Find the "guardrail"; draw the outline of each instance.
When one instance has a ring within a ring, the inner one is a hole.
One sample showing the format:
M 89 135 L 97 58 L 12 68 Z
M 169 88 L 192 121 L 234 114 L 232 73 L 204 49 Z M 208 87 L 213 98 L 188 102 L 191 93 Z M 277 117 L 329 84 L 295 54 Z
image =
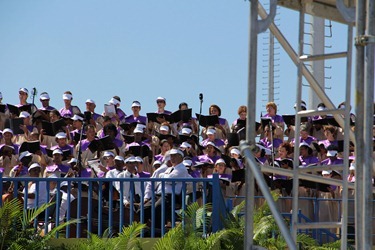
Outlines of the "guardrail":
M 173 228 L 182 219 L 177 215 L 178 211 L 185 210 L 189 204 L 196 201 L 201 205 L 211 203 L 212 207 L 210 225 L 202 224 L 202 233 L 216 232 L 222 228 L 222 219 L 226 217 L 225 203 L 221 191 L 218 174 L 214 174 L 212 178 L 177 178 L 173 179 L 157 178 L 44 178 L 19 177 L 13 178 L 4 177 L 0 176 L 0 180 L 4 183 L 0 187 L 0 193 L 5 193 L 4 182 L 10 182 L 14 183 L 14 197 L 23 198 L 23 208 L 27 211 L 29 188 L 25 183 L 34 182 L 37 191 L 34 198 L 37 202 L 43 193 L 48 194 L 48 200 L 55 204 L 47 209 L 45 213 L 39 217 L 37 223 L 46 233 L 52 228 L 64 221 L 77 218 L 81 219 L 80 223 L 68 226 L 65 232 L 65 238 L 80 238 L 89 237 L 88 232 L 102 235 L 105 229 L 109 228 L 111 235 L 122 231 L 123 226 L 129 225 L 134 221 L 146 224 L 148 229 L 142 232 L 141 237 L 158 237 L 164 235 L 169 228 Z M 144 196 L 147 183 L 151 186 L 151 190 L 157 190 L 160 185 L 161 194 L 151 193 L 150 201 L 145 201 Z M 121 197 L 125 196 L 124 183 L 130 184 L 129 200 L 130 204 L 126 205 Z M 135 184 L 140 184 L 140 194 L 135 194 Z M 19 195 L 18 190 L 21 185 L 25 187 L 23 194 Z M 118 193 L 112 184 L 119 183 L 120 189 Z M 206 221 L 207 215 L 204 211 L 202 221 Z M 167 185 L 172 191 L 166 192 Z M 182 184 L 181 192 L 178 192 L 181 184 Z

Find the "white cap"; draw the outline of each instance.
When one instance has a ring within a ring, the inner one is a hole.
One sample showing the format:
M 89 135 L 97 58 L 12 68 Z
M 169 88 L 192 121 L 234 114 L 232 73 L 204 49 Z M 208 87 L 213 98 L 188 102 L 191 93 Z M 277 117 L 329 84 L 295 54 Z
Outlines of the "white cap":
M 222 158 L 218 159 L 215 163 L 215 165 L 216 165 L 220 163 L 222 163 L 226 164 L 224 160 Z
M 206 135 L 207 133 L 207 135 L 212 134 L 216 134 L 216 130 L 212 128 L 207 129 Z
M 3 134 L 7 133 L 7 132 L 12 134 L 13 135 L 14 135 L 13 131 L 9 128 L 5 128 L 2 132 Z
M 184 153 L 180 150 L 178 149 L 171 149 L 169 153 L 171 154 L 169 155 L 178 154 L 179 154 L 183 157 L 184 157 Z
M 84 119 L 84 118 L 76 114 L 71 118 L 73 121 L 78 121 L 76 120 L 83 121 Z
M 133 131 L 133 133 L 144 133 L 144 130 L 141 128 L 137 126 L 136 127 Z
M 131 156 L 127 158 L 126 161 L 127 162 L 137 162 L 136 158 L 133 156 Z
M 181 133 L 184 134 L 191 134 L 192 132 L 193 131 L 189 128 L 182 128 Z
M 55 149 L 52 154 L 52 155 L 57 154 L 63 155 L 63 152 L 59 149 Z
M 331 174 L 332 171 L 330 170 L 323 170 L 322 173 L 322 175 L 327 175 Z
M 191 148 L 191 144 L 190 144 L 187 142 L 183 142 L 180 146 L 180 148 Z
M 233 154 L 240 155 L 240 151 L 236 148 L 232 148 L 234 149 L 231 149 L 230 153 Z
M 331 150 L 327 151 L 327 156 L 331 156 L 332 157 L 337 155 L 338 151 L 334 150 Z
M 192 160 L 183 160 L 182 164 L 183 162 L 183 166 L 184 165 L 188 167 L 192 166 L 193 163 Z
M 141 157 L 137 156 L 136 155 L 135 160 L 136 162 L 143 163 L 143 159 Z
M 132 105 L 130 106 L 133 107 L 141 107 L 141 105 L 139 101 L 133 101 Z
M 355 170 L 355 164 L 352 162 L 350 165 L 349 171 L 350 170 Z
M 166 102 L 166 98 L 162 97 L 158 96 L 160 97 L 157 97 L 156 101 L 162 100 L 162 101 Z
M 28 169 L 29 173 L 31 169 L 37 168 L 41 168 L 41 167 L 38 163 L 34 163 L 30 165 Z
M 76 158 L 72 158 L 66 163 L 70 164 L 73 163 L 77 163 L 77 159 Z
M 50 98 L 48 93 L 45 93 L 41 94 L 39 98 L 41 99 L 39 100 L 49 100 Z
M 111 98 L 109 101 L 110 104 L 116 105 L 122 103 L 120 101 L 114 98 Z
M 326 108 L 321 106 L 320 107 L 319 106 L 317 110 L 320 111 L 326 110 Z
M 216 145 L 211 141 L 209 141 L 206 145 L 206 147 L 210 145 L 214 147 L 216 147 Z
M 23 92 L 27 94 L 29 93 L 27 89 L 28 88 L 21 88 L 20 87 L 19 92 Z
M 161 131 L 165 131 L 169 132 L 169 127 L 167 126 L 162 125 L 164 126 L 160 126 L 159 130 Z
M 32 152 L 31 154 L 29 151 L 25 151 L 21 153 L 19 157 L 19 160 L 21 160 L 25 157 L 32 156 Z
M 23 111 L 21 112 L 20 113 L 19 118 L 26 118 L 30 117 L 30 115 L 27 111 Z
M 114 153 L 110 151 L 105 151 L 103 155 L 103 157 L 107 157 L 112 156 L 110 157 L 115 157 Z
M 72 100 L 73 96 L 70 94 L 63 94 L 63 100 Z
M 124 161 L 124 158 L 121 156 L 117 155 L 115 158 L 115 160 L 122 161 Z
M 67 138 L 67 137 L 66 133 L 62 132 L 60 132 L 56 134 L 55 137 L 59 139 Z
M 339 109 L 345 109 L 345 105 L 343 104 L 341 105 L 340 105 Z
M 307 148 L 311 148 L 309 144 L 304 141 L 300 143 L 299 147 L 304 146 L 309 147 Z
M 152 166 L 159 165 L 163 164 L 162 163 L 161 161 L 157 160 L 155 161 L 154 162 Z
M 90 103 L 95 104 L 95 101 L 91 99 L 87 99 L 85 103 Z

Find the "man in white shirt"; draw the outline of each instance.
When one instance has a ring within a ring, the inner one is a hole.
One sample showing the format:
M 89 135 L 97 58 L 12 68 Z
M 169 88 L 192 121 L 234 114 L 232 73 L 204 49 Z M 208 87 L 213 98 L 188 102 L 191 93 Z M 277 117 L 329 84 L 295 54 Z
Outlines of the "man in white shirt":
M 124 170 L 125 163 L 124 162 L 124 158 L 121 156 L 116 156 L 115 159 L 115 168 L 107 172 L 105 178 L 118 178 L 119 174 L 123 172 Z M 119 197 L 118 189 L 119 191 L 120 189 L 120 182 L 117 181 L 113 182 L 112 181 L 113 188 L 114 186 L 112 198 L 116 205 L 117 202 L 116 201 Z M 110 190 L 109 188 L 108 190 Z M 110 197 L 109 195 L 108 197 Z
M 158 229 L 161 225 L 162 204 L 164 201 L 164 208 L 165 216 L 167 224 L 171 221 L 172 215 L 172 207 L 173 183 L 166 181 L 164 187 L 164 200 L 162 194 L 162 185 L 156 185 L 157 187 L 156 194 L 157 200 L 155 204 L 155 224 Z M 171 165 L 165 170 L 165 172 L 160 174 L 159 178 L 173 179 L 178 178 L 192 178 L 188 173 L 183 163 L 182 164 L 184 155 L 182 151 L 178 149 L 172 149 L 169 151 L 170 155 L 170 161 Z M 174 198 L 175 204 L 181 204 L 181 200 L 182 182 L 174 181 L 175 200 Z M 151 218 L 151 211 L 152 207 L 150 202 L 145 205 L 145 221 Z
M 141 185 L 139 181 L 133 181 L 135 182 L 128 181 L 124 181 L 122 182 L 123 190 L 123 202 L 125 206 L 126 207 L 130 207 L 131 201 L 132 196 L 133 198 L 133 203 L 139 203 L 140 201 L 141 189 L 140 185 Z M 137 161 L 136 160 L 134 156 L 130 156 L 126 161 L 126 170 L 122 172 L 118 175 L 118 178 L 139 178 L 139 176 L 136 170 Z M 121 190 L 119 188 L 118 192 L 121 194 Z

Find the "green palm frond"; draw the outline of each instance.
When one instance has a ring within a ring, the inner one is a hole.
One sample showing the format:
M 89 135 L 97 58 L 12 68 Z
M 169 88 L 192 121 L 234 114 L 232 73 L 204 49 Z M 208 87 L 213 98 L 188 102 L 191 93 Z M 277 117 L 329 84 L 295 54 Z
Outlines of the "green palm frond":
M 137 223 L 138 222 L 133 222 L 130 226 L 126 227 L 125 226 L 122 228 L 122 232 L 120 233 L 118 237 L 118 241 L 116 242 L 115 249 L 141 249 L 141 244 L 139 240 L 139 236 L 144 228 L 146 227 L 145 224 Z
M 23 213 L 23 216 L 21 222 L 23 230 L 30 227 L 30 223 L 31 223 L 44 211 L 49 207 L 55 204 L 52 201 L 51 203 L 47 203 L 43 204 L 38 208 L 33 209 L 29 209 Z
M 318 242 L 313 238 L 309 235 L 305 234 L 297 234 L 297 243 L 300 249 L 314 249 L 318 246 Z
M 161 238 L 156 242 L 153 248 L 155 250 L 161 250 L 180 249 L 185 249 L 186 238 L 185 237 L 184 231 L 181 225 L 181 224 L 170 230 Z

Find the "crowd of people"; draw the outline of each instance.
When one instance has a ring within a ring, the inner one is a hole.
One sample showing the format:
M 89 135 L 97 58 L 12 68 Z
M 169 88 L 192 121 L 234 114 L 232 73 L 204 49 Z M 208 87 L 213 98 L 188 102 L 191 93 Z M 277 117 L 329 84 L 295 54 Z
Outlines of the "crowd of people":
M 72 104 L 73 94 L 69 91 L 63 92 L 64 107 L 57 109 L 49 105 L 50 98 L 47 92 L 40 93 L 39 99 L 41 107 L 28 103 L 29 91 L 25 88 L 19 88 L 19 103 L 15 105 L 1 103 L 2 97 L 0 92 L 0 171 L 3 177 L 64 177 L 117 178 L 211 178 L 213 173 L 218 173 L 221 180 L 221 187 L 224 197 L 244 196 L 245 187 L 245 163 L 238 147 L 240 139 L 245 138 L 247 106 L 238 107 L 238 119 L 230 123 L 222 117 L 220 107 L 214 104 L 209 107 L 208 114 L 194 117 L 186 102 L 181 103 L 177 112 L 166 111 L 166 97 L 156 97 L 157 112 L 141 114 L 141 102 L 133 101 L 131 105 L 132 114 L 128 115 L 120 108 L 121 100 L 120 96 L 113 96 L 108 103 L 103 114 L 95 113 L 96 103 L 91 99 L 86 100 L 84 110 Z M 267 112 L 256 125 L 256 132 L 259 137 L 258 143 L 251 149 L 258 163 L 292 170 L 295 139 L 299 139 L 299 165 L 303 168 L 318 165 L 336 165 L 343 164 L 343 131 L 332 116 L 328 115 L 309 117 L 301 120 L 300 131 L 295 131 L 295 122 L 294 117 L 277 114 L 277 105 L 270 101 L 266 106 Z M 302 183 L 300 187 L 300 195 L 304 197 L 339 198 L 341 194 L 340 188 L 335 186 Z M 142 194 L 145 203 L 150 202 L 151 193 L 160 194 L 160 186 L 153 188 L 147 184 L 143 195 L 140 191 L 139 182 L 132 190 L 126 181 L 121 189 L 119 182 L 112 182 L 113 188 L 118 191 L 124 189 L 123 204 L 128 207 L 130 197 L 138 197 Z M 291 196 L 291 187 L 286 176 L 263 175 L 271 189 L 278 189 L 283 196 Z M 354 145 L 350 145 L 350 175 L 342 177 L 342 171 L 324 171 L 315 173 L 327 178 L 346 179 L 350 182 L 355 182 L 355 160 L 353 155 Z M 329 202 L 320 206 L 319 220 L 332 221 L 339 219 L 337 204 Z M 47 194 L 38 194 L 39 201 L 35 200 L 36 187 L 29 183 L 27 207 L 32 208 L 48 201 Z M 314 220 L 312 202 L 300 204 L 304 214 Z M 291 206 L 286 201 L 281 204 L 283 212 L 290 212 Z M 166 194 L 171 194 L 171 188 L 167 183 L 165 189 Z M 354 129 L 355 115 L 350 116 L 352 128 Z M 175 190 L 176 194 L 181 193 L 181 186 L 176 185 Z M 319 104 L 317 110 L 325 110 L 324 104 Z M 302 101 L 300 109 L 306 110 L 306 104 Z M 340 103 L 338 108 L 344 108 L 345 103 Z M 130 190 L 135 192 L 130 196 Z

